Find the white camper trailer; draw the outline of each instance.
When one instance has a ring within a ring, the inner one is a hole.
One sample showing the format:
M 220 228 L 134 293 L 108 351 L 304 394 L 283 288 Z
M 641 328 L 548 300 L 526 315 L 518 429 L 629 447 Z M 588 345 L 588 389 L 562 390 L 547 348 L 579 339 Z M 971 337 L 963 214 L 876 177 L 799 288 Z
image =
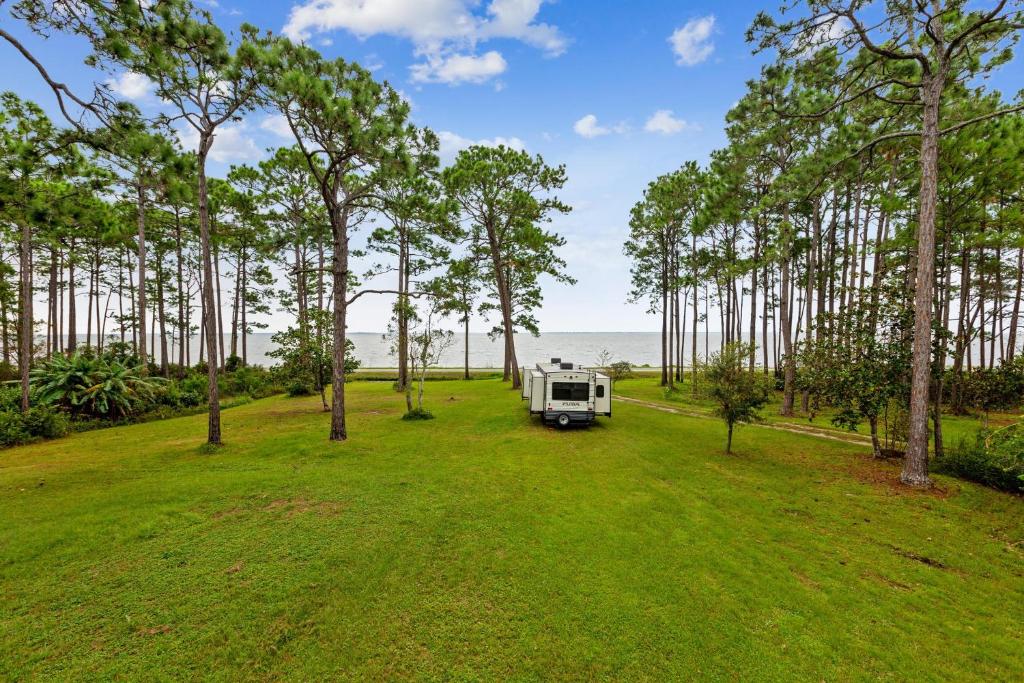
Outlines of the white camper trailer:
M 565 428 L 571 424 L 590 424 L 598 414 L 611 417 L 611 378 L 599 371 L 552 358 L 549 364 L 538 363 L 534 370 L 523 369 L 523 388 L 522 399 L 528 401 L 530 413 L 541 415 L 545 423 L 553 423 Z

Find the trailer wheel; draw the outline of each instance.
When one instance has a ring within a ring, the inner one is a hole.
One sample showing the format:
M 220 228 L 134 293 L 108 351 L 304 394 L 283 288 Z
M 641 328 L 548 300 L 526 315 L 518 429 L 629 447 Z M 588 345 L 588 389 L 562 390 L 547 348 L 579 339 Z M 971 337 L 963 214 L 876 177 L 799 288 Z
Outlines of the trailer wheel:
M 564 428 L 570 426 L 570 418 L 568 414 L 562 413 L 557 417 L 556 421 L 558 426 Z

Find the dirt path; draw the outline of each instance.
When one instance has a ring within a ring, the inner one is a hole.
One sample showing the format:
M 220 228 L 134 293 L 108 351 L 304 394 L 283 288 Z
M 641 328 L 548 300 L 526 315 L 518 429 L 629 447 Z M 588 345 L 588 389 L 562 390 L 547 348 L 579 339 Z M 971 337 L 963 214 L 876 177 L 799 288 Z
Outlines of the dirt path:
M 753 423 L 751 426 L 798 434 L 807 435 L 844 443 L 871 446 L 870 437 L 857 434 L 842 434 L 807 426 L 792 424 L 768 423 Z M 668 413 L 698 418 L 711 419 L 710 415 L 696 411 L 675 408 L 656 403 L 619 395 L 614 398 L 616 400 L 646 407 Z

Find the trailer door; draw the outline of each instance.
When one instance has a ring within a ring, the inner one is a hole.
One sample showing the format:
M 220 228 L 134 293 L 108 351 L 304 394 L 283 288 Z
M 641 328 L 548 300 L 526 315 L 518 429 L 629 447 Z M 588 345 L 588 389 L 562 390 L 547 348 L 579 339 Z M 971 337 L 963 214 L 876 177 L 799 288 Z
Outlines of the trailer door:
M 599 375 L 596 380 L 594 407 L 595 413 L 611 416 L 611 382 L 610 377 Z

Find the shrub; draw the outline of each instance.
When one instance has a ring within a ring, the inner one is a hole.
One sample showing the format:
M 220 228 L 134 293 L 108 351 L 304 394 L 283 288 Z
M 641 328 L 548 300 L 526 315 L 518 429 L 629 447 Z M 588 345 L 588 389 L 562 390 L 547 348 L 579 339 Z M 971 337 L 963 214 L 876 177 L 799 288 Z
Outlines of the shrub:
M 30 436 L 25 425 L 22 415 L 19 412 L 6 410 L 0 413 L 0 446 L 7 447 L 25 443 L 30 440 Z
M 19 378 L 19 374 L 17 366 L 9 362 L 0 362 L 0 381 L 17 381 Z
M 963 388 L 964 400 L 967 405 L 986 412 L 1003 409 L 1011 409 L 1019 406 L 1024 395 L 1024 366 L 1019 361 L 1002 365 L 995 369 L 976 369 L 965 375 Z
M 0 411 L 20 411 L 21 403 L 21 392 L 20 387 L 10 384 L 5 385 L 0 385 Z
M 609 368 L 608 368 L 612 378 L 615 381 L 622 379 L 628 378 L 632 376 L 632 365 L 627 361 L 618 361 L 611 364 Z
M 434 419 L 434 415 L 430 411 L 419 408 L 415 408 L 410 411 L 406 412 L 402 417 L 403 420 L 413 421 L 416 420 L 429 420 Z
M 179 408 L 191 408 L 201 405 L 205 399 L 204 395 L 189 389 L 182 389 L 182 382 L 171 382 L 156 393 L 155 405 L 178 409 Z
M 179 381 L 178 386 L 182 392 L 189 392 L 201 396 L 204 401 L 208 395 L 209 391 L 208 377 L 203 374 L 190 374 Z
M 65 436 L 69 430 L 69 422 L 66 415 L 61 412 L 52 409 L 46 406 L 35 406 L 22 416 L 26 430 L 30 436 L 45 439 L 53 439 Z
M 229 355 L 225 361 L 224 368 L 227 372 L 234 372 L 242 367 L 242 359 L 237 355 L 233 354 Z
M 286 394 L 291 397 L 299 397 L 312 395 L 313 391 L 307 384 L 299 380 L 293 380 L 286 385 Z
M 119 418 L 138 412 L 152 404 L 156 388 L 164 382 L 162 378 L 140 376 L 138 366 L 124 364 L 119 360 L 77 353 L 70 357 L 57 355 L 33 369 L 31 375 L 33 388 L 37 401 L 44 405 L 59 406 L 74 415 Z
M 62 413 L 46 406 L 37 406 L 30 409 L 27 413 L 11 410 L 0 411 L 0 446 L 7 447 L 26 443 L 38 439 L 49 439 L 62 437 L 68 432 L 69 424 L 66 416 Z
M 279 388 L 275 384 L 271 373 L 264 368 L 257 366 L 248 366 L 240 368 L 233 372 L 229 372 L 220 377 L 219 382 L 220 391 L 227 396 L 247 395 L 256 398 L 265 397 L 277 392 Z
M 962 439 L 954 448 L 946 449 L 944 456 L 933 461 L 934 471 L 973 481 L 997 489 L 1014 492 L 1024 492 L 1024 423 L 1019 423 L 994 431 L 980 430 L 973 440 Z

